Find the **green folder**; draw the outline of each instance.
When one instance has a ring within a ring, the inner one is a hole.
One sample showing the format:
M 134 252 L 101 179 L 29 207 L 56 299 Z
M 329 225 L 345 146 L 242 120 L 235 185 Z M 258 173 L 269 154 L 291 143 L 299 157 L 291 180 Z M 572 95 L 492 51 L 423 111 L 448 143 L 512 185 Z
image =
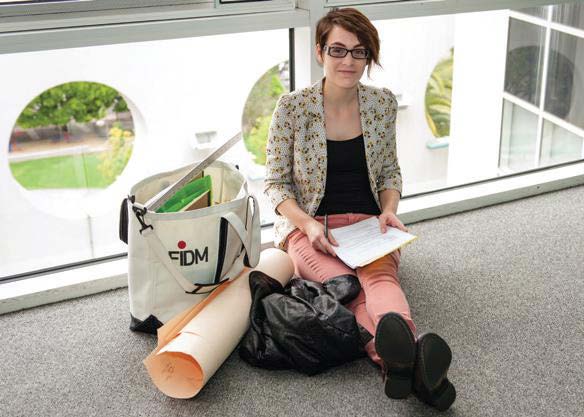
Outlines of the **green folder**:
M 195 199 L 208 192 L 209 194 L 209 202 L 213 201 L 211 196 L 212 186 L 211 175 L 206 175 L 203 177 L 192 181 L 180 189 L 164 204 L 155 211 L 158 213 L 163 213 L 178 212 L 195 200 Z

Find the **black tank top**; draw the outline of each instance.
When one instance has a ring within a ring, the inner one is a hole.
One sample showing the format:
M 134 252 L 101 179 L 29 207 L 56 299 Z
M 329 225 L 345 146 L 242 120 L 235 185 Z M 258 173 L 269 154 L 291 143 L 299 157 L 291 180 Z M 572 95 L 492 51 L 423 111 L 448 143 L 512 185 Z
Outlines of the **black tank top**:
M 379 215 L 380 211 L 370 187 L 368 176 L 363 135 L 345 141 L 339 141 L 327 140 L 327 170 L 325 194 L 317 210 L 316 215 L 353 213 L 359 213 Z

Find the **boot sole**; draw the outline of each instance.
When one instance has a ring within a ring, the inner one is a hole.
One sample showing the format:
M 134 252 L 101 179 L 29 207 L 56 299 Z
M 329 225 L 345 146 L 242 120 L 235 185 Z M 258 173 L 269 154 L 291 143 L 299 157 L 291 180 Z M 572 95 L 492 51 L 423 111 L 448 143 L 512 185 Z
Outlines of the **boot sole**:
M 431 394 L 431 398 L 419 398 L 441 411 L 443 411 L 449 408 L 455 400 L 456 396 L 456 391 L 454 387 L 445 376 L 448 370 L 452 360 L 452 352 L 445 340 L 436 334 L 432 333 L 421 335 L 418 341 L 418 350 L 417 355 L 422 372 L 422 381 L 425 387 Z
M 404 319 L 397 314 L 390 314 L 382 317 L 377 327 L 375 341 L 375 347 L 378 354 L 385 363 L 387 371 L 385 383 L 385 393 L 389 398 L 398 399 L 406 398 L 412 392 L 413 375 L 416 352 L 416 344 L 412 333 Z

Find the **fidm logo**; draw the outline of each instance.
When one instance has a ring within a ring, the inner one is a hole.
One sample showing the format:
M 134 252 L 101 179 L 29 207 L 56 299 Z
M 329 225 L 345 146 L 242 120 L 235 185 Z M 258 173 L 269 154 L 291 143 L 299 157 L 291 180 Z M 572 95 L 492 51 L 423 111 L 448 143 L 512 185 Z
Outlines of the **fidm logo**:
M 197 264 L 200 262 L 208 262 L 208 247 L 207 245 L 201 253 L 198 249 L 192 250 L 184 250 L 186 247 L 186 242 L 181 240 L 177 244 L 179 251 L 169 251 L 168 253 L 171 260 L 178 260 L 181 266 L 189 266 L 193 264 Z

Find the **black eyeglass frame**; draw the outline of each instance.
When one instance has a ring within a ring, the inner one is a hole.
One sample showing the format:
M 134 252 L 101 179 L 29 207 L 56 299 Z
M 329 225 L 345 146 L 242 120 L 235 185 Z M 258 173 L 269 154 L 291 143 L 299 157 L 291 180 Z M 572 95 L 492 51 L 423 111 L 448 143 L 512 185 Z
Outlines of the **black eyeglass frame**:
M 344 58 L 349 53 L 351 53 L 351 56 L 355 59 L 361 60 L 370 58 L 370 50 L 366 48 L 359 47 L 357 48 L 349 49 L 339 46 L 333 46 L 327 45 L 325 44 L 323 48 L 324 51 L 330 56 L 334 58 Z M 345 51 L 345 53 L 341 56 L 335 56 L 331 54 L 330 49 L 332 48 L 337 48 Z M 353 53 L 353 52 L 358 50 L 362 50 L 366 52 L 366 56 L 361 58 L 362 57 L 356 57 Z

